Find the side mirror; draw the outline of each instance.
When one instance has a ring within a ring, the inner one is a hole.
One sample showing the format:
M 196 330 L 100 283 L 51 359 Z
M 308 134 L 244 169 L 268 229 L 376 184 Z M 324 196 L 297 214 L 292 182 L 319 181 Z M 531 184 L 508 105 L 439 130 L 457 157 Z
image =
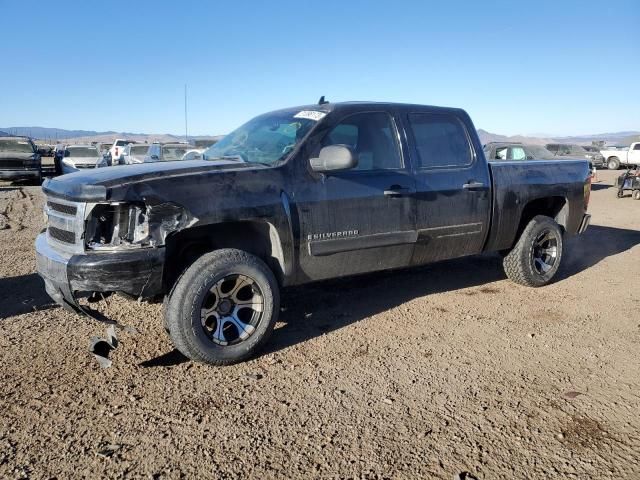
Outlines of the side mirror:
M 159 156 L 157 155 L 152 155 L 149 157 L 153 160 L 159 160 Z
M 320 150 L 319 157 L 310 159 L 310 164 L 313 171 L 322 173 L 336 171 L 351 169 L 357 166 L 358 162 L 356 154 L 348 147 L 344 145 L 333 145 L 324 147 Z

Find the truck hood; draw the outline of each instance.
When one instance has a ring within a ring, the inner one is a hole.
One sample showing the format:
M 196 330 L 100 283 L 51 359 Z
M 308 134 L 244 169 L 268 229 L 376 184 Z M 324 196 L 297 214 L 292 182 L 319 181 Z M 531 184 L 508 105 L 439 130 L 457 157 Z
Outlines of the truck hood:
M 269 168 L 262 165 L 223 160 L 215 161 L 193 160 L 195 161 L 178 161 L 147 163 L 116 166 L 82 171 L 60 176 L 45 181 L 42 188 L 46 194 L 74 201 L 98 202 L 110 200 L 114 191 L 120 187 L 143 184 L 152 180 L 179 177 L 194 176 L 238 169 L 258 169 Z
M 63 159 L 63 162 L 68 163 L 74 165 L 95 165 L 102 161 L 102 157 L 67 157 Z

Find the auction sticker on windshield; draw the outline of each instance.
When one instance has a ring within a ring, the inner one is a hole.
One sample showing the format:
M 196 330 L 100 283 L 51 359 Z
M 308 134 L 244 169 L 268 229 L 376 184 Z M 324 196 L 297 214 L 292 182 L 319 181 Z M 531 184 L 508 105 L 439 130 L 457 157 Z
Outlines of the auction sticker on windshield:
M 315 111 L 301 111 L 295 115 L 294 114 L 294 118 L 302 118 L 317 121 L 321 120 L 326 114 L 325 112 Z

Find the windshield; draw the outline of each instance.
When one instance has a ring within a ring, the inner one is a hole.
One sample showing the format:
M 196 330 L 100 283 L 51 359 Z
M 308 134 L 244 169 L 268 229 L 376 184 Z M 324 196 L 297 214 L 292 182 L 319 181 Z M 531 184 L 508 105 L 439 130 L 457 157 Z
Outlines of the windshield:
M 531 145 L 526 147 L 530 154 L 535 159 L 549 160 L 557 158 L 555 155 L 544 147 L 536 145 Z
M 146 155 L 149 148 L 149 146 L 147 145 L 131 145 L 130 150 L 130 155 L 138 156 L 142 156 Z
M 290 153 L 318 121 L 324 116 L 324 112 L 304 111 L 300 112 L 281 112 L 262 115 L 251 120 L 226 136 L 214 145 L 208 148 L 203 154 L 204 160 L 214 160 L 228 158 L 250 163 L 274 164 L 283 159 Z
M 162 148 L 162 156 L 164 161 L 169 161 L 182 160 L 183 155 L 192 147 L 180 145 L 178 146 L 165 145 Z
M 0 139 L 0 151 L 7 152 L 35 153 L 31 144 L 31 143 L 25 140 L 21 139 Z
M 68 151 L 68 157 L 98 157 L 99 155 L 98 150 L 94 147 L 78 147 L 76 148 L 70 148 L 66 151 Z

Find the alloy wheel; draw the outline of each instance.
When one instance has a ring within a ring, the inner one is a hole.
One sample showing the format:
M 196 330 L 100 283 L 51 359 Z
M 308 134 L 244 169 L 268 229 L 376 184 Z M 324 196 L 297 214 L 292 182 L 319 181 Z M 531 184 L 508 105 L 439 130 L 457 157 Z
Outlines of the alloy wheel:
M 255 331 L 263 317 L 264 307 L 264 300 L 263 295 L 256 281 L 247 275 L 231 274 L 216 281 L 204 297 L 201 307 L 201 321 L 204 332 L 214 343 L 222 346 L 235 345 L 247 340 Z

